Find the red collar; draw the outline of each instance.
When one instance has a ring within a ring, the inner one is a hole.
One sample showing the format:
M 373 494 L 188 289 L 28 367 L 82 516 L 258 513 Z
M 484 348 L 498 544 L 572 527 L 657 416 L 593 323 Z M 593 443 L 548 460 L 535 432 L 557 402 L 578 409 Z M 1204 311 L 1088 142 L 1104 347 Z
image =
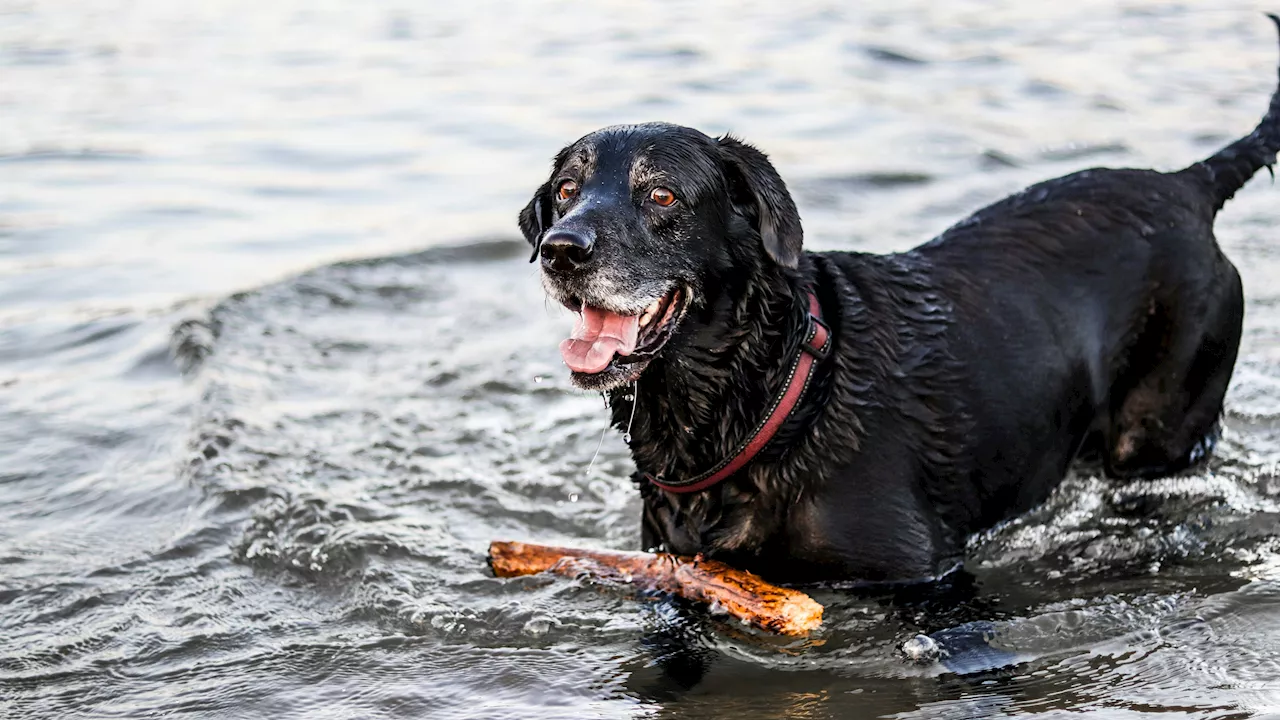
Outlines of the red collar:
M 689 479 L 677 481 L 661 479 L 645 472 L 646 478 L 660 489 L 674 493 L 691 493 L 706 489 L 729 477 L 747 464 L 767 445 L 796 407 L 807 388 L 817 363 L 826 357 L 831 343 L 831 333 L 822 320 L 821 309 L 815 293 L 809 292 L 808 334 L 791 364 L 788 381 L 782 394 L 776 398 L 767 416 L 737 449 L 735 453 L 705 473 Z

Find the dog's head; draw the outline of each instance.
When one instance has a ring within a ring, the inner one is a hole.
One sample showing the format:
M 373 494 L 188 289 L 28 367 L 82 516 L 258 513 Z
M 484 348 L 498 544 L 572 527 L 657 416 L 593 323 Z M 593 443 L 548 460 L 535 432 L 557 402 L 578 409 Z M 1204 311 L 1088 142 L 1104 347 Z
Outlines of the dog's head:
M 733 272 L 751 272 L 763 263 L 795 268 L 801 255 L 802 233 L 799 216 L 784 183 L 763 153 L 731 137 L 712 138 L 688 127 L 656 123 L 606 128 L 587 135 L 558 153 L 551 176 L 519 215 L 520 228 L 534 248 L 533 260 L 540 260 L 544 287 L 549 295 L 579 315 L 572 336 L 560 344 L 574 383 L 583 389 L 608 390 L 636 379 L 658 354 L 676 352 L 690 319 L 689 309 L 720 288 Z

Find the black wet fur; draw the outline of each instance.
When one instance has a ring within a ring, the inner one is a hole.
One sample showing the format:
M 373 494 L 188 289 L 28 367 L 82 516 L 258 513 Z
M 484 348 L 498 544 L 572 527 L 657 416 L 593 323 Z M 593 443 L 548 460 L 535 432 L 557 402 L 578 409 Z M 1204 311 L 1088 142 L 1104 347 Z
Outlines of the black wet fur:
M 1042 183 L 981 210 L 923 246 L 893 255 L 801 252 L 800 220 L 784 184 L 764 155 L 745 143 L 667 124 L 612 127 L 587 135 L 558 154 L 553 175 L 519 216 L 535 255 L 549 234 L 582 250 L 583 264 L 570 270 L 544 262 L 544 286 L 555 299 L 633 314 L 677 287 L 688 294 L 671 339 L 653 359 L 573 378 L 578 386 L 608 393 L 615 426 L 625 428 L 632 418 L 632 380 L 637 394 L 631 448 L 638 470 L 673 479 L 695 476 L 724 459 L 757 426 L 779 389 L 806 330 L 806 288 L 814 289 L 836 340 L 800 406 L 761 455 L 725 483 L 684 496 L 663 491 L 635 475 L 644 503 L 642 531 L 644 547 L 711 556 L 779 581 L 906 581 L 937 577 L 961 560 L 966 536 L 1043 501 L 1082 450 L 1098 456 L 1107 475 L 1123 478 L 1160 476 L 1184 469 L 1208 456 L 1238 349 L 1243 309 L 1241 281 L 1212 236 L 1215 213 L 1260 169 L 1274 164 L 1280 144 L 1280 89 L 1255 132 L 1180 172 L 1096 168 Z M 661 208 L 647 198 L 657 185 L 674 191 L 677 204 Z M 579 195 L 562 202 L 555 192 L 565 178 L 580 183 Z

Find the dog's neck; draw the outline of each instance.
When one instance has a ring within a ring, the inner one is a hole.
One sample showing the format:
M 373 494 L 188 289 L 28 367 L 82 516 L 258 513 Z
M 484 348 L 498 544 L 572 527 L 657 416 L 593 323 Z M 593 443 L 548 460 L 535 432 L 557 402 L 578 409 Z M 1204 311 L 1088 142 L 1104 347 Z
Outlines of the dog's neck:
M 738 286 L 726 285 L 718 295 L 709 297 L 698 307 L 692 309 L 678 347 L 668 356 L 657 358 L 634 385 L 613 391 L 610 399 L 615 427 L 629 432 L 633 458 L 640 471 L 674 479 L 694 477 L 726 459 L 752 432 L 768 412 L 774 395 L 782 391 L 791 362 L 808 332 L 807 292 L 800 275 L 771 265 L 753 279 Z

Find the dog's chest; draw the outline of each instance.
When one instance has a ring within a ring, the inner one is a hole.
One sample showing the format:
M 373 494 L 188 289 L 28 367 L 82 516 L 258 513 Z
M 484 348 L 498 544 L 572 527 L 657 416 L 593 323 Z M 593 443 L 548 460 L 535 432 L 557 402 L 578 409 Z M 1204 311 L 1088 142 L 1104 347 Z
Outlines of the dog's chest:
M 763 557 L 776 555 L 798 561 L 824 564 L 837 561 L 838 548 L 823 528 L 828 521 L 809 501 L 796 503 L 759 496 L 743 501 L 730 497 L 729 501 L 704 495 L 696 497 L 674 497 L 665 493 L 653 492 L 645 498 L 644 517 L 646 528 L 666 550 L 685 555 L 703 554 L 708 556 Z

